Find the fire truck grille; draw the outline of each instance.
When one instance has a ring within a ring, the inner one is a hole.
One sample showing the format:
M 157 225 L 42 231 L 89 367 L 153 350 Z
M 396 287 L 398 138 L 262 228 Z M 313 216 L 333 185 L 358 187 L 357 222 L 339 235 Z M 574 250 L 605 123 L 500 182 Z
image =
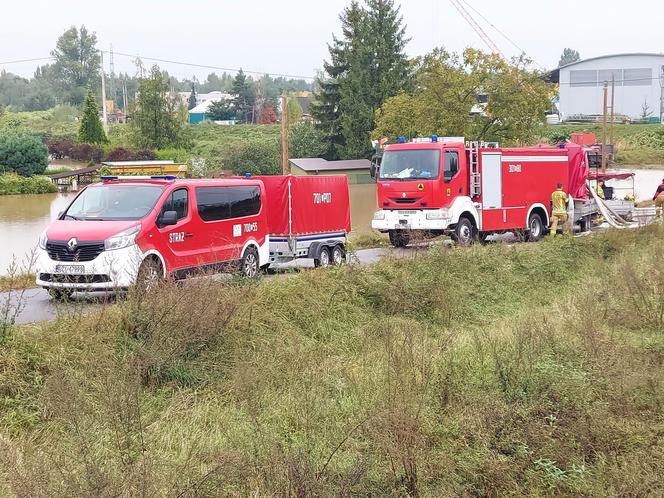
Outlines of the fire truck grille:
M 104 242 L 80 242 L 73 252 L 67 245 L 67 241 L 48 241 L 46 247 L 48 254 L 51 259 L 56 261 L 77 262 L 86 262 L 94 260 L 100 253 L 104 251 Z
M 415 198 L 396 198 L 392 200 L 397 204 L 412 204 L 416 202 L 418 200 Z

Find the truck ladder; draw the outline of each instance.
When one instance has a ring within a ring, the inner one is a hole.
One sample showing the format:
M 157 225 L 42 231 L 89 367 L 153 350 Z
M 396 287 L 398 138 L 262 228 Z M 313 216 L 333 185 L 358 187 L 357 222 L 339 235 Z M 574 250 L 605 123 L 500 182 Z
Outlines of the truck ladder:
M 475 198 L 481 196 L 481 179 L 479 169 L 479 149 L 482 143 L 475 141 L 471 141 L 467 143 L 467 148 L 469 149 L 470 171 L 470 191 L 471 197 Z

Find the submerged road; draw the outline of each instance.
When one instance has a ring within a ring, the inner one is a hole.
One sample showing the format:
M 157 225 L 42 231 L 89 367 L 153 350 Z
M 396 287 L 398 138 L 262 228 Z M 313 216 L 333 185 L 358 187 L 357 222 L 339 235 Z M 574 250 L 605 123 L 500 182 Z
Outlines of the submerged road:
M 40 322 L 74 314 L 79 314 L 100 305 L 106 295 L 102 293 L 75 293 L 71 300 L 81 306 L 72 306 L 71 303 L 63 304 L 51 300 L 47 291 L 43 289 L 34 288 L 24 290 L 0 293 L 0 319 L 7 313 L 7 319 L 14 320 L 16 324 L 26 324 Z M 423 245 L 401 249 L 387 248 L 361 249 L 351 255 L 352 263 L 358 263 L 362 265 L 368 265 L 376 262 L 387 255 L 402 258 L 416 255 L 420 251 L 429 247 L 428 243 Z M 293 262 L 275 267 L 276 272 L 293 268 L 313 268 L 313 260 L 301 259 Z

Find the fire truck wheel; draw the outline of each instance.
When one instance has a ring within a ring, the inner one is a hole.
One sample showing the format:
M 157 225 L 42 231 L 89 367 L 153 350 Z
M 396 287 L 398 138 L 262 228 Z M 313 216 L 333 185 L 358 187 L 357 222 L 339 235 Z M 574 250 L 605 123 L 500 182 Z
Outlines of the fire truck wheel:
M 339 266 L 343 264 L 345 261 L 345 252 L 343 246 L 339 245 L 338 245 L 333 248 L 332 255 L 332 261 L 335 266 Z
M 143 292 L 152 290 L 159 285 L 163 277 L 163 272 L 161 264 L 158 260 L 153 257 L 147 257 L 141 264 L 138 272 L 136 284 L 139 290 Z
M 258 254 L 256 250 L 253 246 L 249 246 L 245 251 L 241 261 L 241 270 L 242 276 L 249 278 L 254 278 L 258 275 L 259 271 L 259 261 Z
M 477 231 L 470 220 L 465 217 L 461 217 L 458 222 L 455 229 L 454 235 L 454 239 L 458 245 L 467 246 L 472 244 L 477 238 Z
M 314 267 L 324 267 L 329 266 L 330 262 L 330 253 L 328 247 L 321 247 L 318 257 L 314 259 Z
M 528 224 L 528 241 L 535 242 L 541 239 L 544 233 L 544 226 L 540 215 L 536 213 L 532 213 L 529 219 Z
M 406 247 L 410 240 L 410 235 L 406 232 L 399 230 L 389 230 L 389 238 L 390 242 L 394 247 L 399 248 Z

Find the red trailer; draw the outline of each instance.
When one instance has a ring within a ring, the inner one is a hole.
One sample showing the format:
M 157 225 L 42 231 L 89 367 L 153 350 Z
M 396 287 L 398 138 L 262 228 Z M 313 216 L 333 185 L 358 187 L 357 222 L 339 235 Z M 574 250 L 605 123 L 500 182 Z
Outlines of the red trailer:
M 413 231 L 434 235 L 447 234 L 462 244 L 468 244 L 477 238 L 483 239 L 491 234 L 512 231 L 521 231 L 531 240 L 540 239 L 549 224 L 551 194 L 561 182 L 563 189 L 577 199 L 587 199 L 586 179 L 588 172 L 587 154 L 581 146 L 567 143 L 561 147 L 541 146 L 521 148 L 500 148 L 495 144 L 469 143 L 468 147 L 458 139 L 440 140 L 435 136 L 426 140 L 419 139 L 410 143 L 404 142 L 387 146 L 383 155 L 377 181 L 378 211 L 373 215 L 372 228 L 388 233 L 394 246 L 406 246 Z
M 258 177 L 264 184 L 266 191 L 267 214 L 270 245 L 269 263 L 285 262 L 298 258 L 312 258 L 316 266 L 325 266 L 331 263 L 338 264 L 345 262 L 347 236 L 351 229 L 348 178 L 344 176 L 289 176 L 264 176 Z

